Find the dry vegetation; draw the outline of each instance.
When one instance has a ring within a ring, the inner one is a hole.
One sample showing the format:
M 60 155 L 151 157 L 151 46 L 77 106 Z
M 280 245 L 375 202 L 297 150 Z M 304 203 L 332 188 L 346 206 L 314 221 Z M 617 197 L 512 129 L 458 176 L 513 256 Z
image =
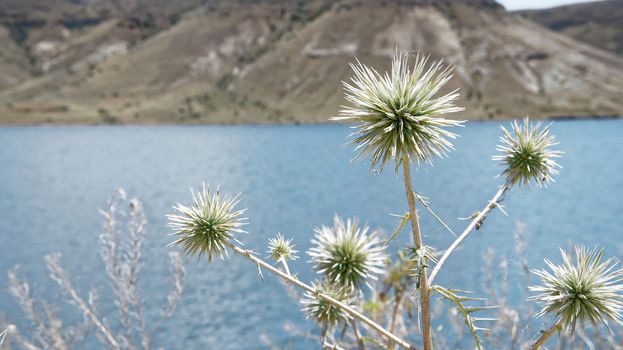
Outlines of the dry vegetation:
M 165 323 L 172 315 L 182 295 L 183 287 L 184 269 L 180 255 L 172 252 L 169 256 L 171 264 L 171 288 L 162 307 L 159 319 L 147 320 L 148 310 L 144 310 L 145 297 L 139 289 L 140 272 L 142 265 L 142 248 L 146 232 L 146 222 L 141 204 L 137 199 L 128 200 L 124 191 L 120 189 L 111 198 L 106 209 L 101 211 L 105 221 L 105 232 L 100 235 L 99 249 L 106 273 L 110 280 L 113 291 L 103 293 L 112 293 L 118 314 L 103 314 L 98 308 L 98 297 L 102 291 L 95 288 L 90 289 L 87 296 L 83 296 L 73 283 L 68 272 L 61 266 L 61 254 L 49 254 L 44 257 L 45 263 L 51 278 L 64 293 L 68 301 L 75 309 L 83 320 L 75 324 L 67 324 L 68 316 L 59 315 L 60 303 L 34 295 L 27 279 L 19 276 L 18 266 L 8 272 L 9 282 L 9 290 L 30 322 L 30 326 L 21 329 L 0 318 L 0 328 L 7 331 L 0 334 L 0 350 L 9 350 L 14 346 L 20 349 L 33 350 L 60 350 L 77 349 L 94 342 L 93 334 L 99 342 L 102 349 L 138 349 L 149 350 L 165 328 Z

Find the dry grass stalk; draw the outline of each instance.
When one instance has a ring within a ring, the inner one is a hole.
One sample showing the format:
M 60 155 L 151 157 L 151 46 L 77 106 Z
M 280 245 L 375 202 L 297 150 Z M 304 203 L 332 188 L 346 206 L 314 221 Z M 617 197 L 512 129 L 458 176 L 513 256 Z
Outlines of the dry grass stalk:
M 142 298 L 138 288 L 142 257 L 141 253 L 144 239 L 146 222 L 140 202 L 136 199 L 128 200 L 123 190 L 118 190 L 111 198 L 106 209 L 101 211 L 105 221 L 105 232 L 100 235 L 100 253 L 107 275 L 112 283 L 114 300 L 118 310 L 117 320 L 121 331 L 115 331 L 97 309 L 97 291 L 90 290 L 86 300 L 72 283 L 69 275 L 60 262 L 61 254 L 50 254 L 45 256 L 44 260 L 51 278 L 62 290 L 84 318 L 84 323 L 66 327 L 57 316 L 53 306 L 32 296 L 28 282 L 19 279 L 16 269 L 9 271 L 10 291 L 15 297 L 25 314 L 35 327 L 32 335 L 29 340 L 15 328 L 12 337 L 22 347 L 28 349 L 48 349 L 61 350 L 70 349 L 83 338 L 90 328 L 94 329 L 97 337 L 105 348 L 130 350 L 135 349 L 150 350 L 153 344 L 153 336 L 159 333 L 165 321 L 172 316 L 174 309 L 180 300 L 183 289 L 184 267 L 179 253 L 170 253 L 172 287 L 167 297 L 167 304 L 163 307 L 160 318 L 151 331 L 146 325 L 143 313 Z M 125 219 L 124 226 L 119 225 Z

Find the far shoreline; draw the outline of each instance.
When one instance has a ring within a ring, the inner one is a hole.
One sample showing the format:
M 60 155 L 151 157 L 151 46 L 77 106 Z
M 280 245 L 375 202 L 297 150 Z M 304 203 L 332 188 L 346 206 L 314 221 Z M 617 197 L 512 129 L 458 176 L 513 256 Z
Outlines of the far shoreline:
M 162 122 L 151 120 L 146 120 L 143 122 L 116 122 L 112 123 L 98 122 L 56 122 L 12 123 L 5 123 L 0 120 L 0 128 L 23 127 L 69 127 L 73 126 L 78 127 L 96 127 L 100 126 L 104 127 L 117 126 L 121 127 L 126 126 L 130 127 L 145 126 L 149 127 L 168 126 L 179 126 L 183 127 L 198 126 L 296 126 L 319 125 L 350 125 L 345 123 L 330 122 L 327 118 L 327 122 L 313 122 L 295 121 L 273 122 L 264 121 L 252 122 L 233 122 L 229 123 L 217 122 L 212 123 L 208 122 Z M 585 121 L 589 120 L 596 121 L 603 121 L 623 119 L 623 115 L 557 115 L 544 118 L 530 118 L 539 121 L 565 122 L 570 121 Z M 465 120 L 468 123 L 487 123 L 506 122 L 522 118 L 518 118 L 470 119 Z

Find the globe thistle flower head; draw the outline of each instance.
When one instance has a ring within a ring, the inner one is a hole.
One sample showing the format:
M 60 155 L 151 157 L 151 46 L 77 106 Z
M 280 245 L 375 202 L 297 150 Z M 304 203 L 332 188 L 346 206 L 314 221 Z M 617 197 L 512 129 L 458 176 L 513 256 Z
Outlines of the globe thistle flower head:
M 333 227 L 323 226 L 315 230 L 315 235 L 311 242 L 313 246 L 308 252 L 317 272 L 324 274 L 330 282 L 353 289 L 361 288 L 363 284 L 368 284 L 370 279 L 376 279 L 376 275 L 383 273 L 385 264 L 387 258 L 386 247 L 376 231 L 368 234 L 368 226 L 360 227 L 358 221 L 349 219 L 345 222 L 336 215 Z
M 563 260 L 562 265 L 556 265 L 546 259 L 545 262 L 552 271 L 540 270 L 532 270 L 533 273 L 541 279 L 542 285 L 529 287 L 530 291 L 540 293 L 528 299 L 544 304 L 543 309 L 536 315 L 537 317 L 547 314 L 554 314 L 563 328 L 575 331 L 577 323 L 584 324 L 588 322 L 594 325 L 600 322 L 608 326 L 609 320 L 623 326 L 623 269 L 617 269 L 618 262 L 613 258 L 603 261 L 603 250 L 589 250 L 581 246 L 576 246 L 575 251 L 576 258 L 574 264 L 568 255 L 561 249 Z
M 533 179 L 539 187 L 545 186 L 550 182 L 554 181 L 553 177 L 559 173 L 557 169 L 562 167 L 554 160 L 561 156 L 562 152 L 553 150 L 550 148 L 558 144 L 555 140 L 555 137 L 549 134 L 549 126 L 542 128 L 540 122 L 534 125 L 530 124 L 529 119 L 526 117 L 521 125 L 515 120 L 512 124 L 511 132 L 501 126 L 503 134 L 500 138 L 501 144 L 495 148 L 501 153 L 492 157 L 492 159 L 499 162 L 506 169 L 499 175 L 505 177 L 507 184 L 512 185 L 519 184 L 528 185 Z
M 234 235 L 246 232 L 240 228 L 246 224 L 246 219 L 242 217 L 245 210 L 236 210 L 235 206 L 239 203 L 238 196 L 221 195 L 219 188 L 213 193 L 204 184 L 201 191 L 190 190 L 193 200 L 193 206 L 185 206 L 179 203 L 173 208 L 178 212 L 167 216 L 169 220 L 169 225 L 174 231 L 173 235 L 179 237 L 170 245 L 179 245 L 188 255 L 207 255 L 209 262 L 216 257 L 222 258 L 227 255 L 226 246 L 231 240 L 240 243 Z
M 335 326 L 340 323 L 344 323 L 351 320 L 351 316 L 341 308 L 328 301 L 320 296 L 321 293 L 329 296 L 349 306 L 355 307 L 356 301 L 351 290 L 343 286 L 337 285 L 326 280 L 321 282 L 317 281 L 311 284 L 315 292 L 305 292 L 304 296 L 301 302 L 303 306 L 303 311 L 307 318 L 313 320 L 330 328 Z
M 395 160 L 397 169 L 405 155 L 416 162 L 424 161 L 430 163 L 433 157 L 442 157 L 454 147 L 449 140 L 458 136 L 446 129 L 450 127 L 462 126 L 463 121 L 444 119 L 442 115 L 464 110 L 454 105 L 459 95 L 456 91 L 436 97 L 441 89 L 451 78 L 452 67 L 446 66 L 441 62 L 434 62 L 428 67 L 428 58 L 416 54 L 413 69 L 409 65 L 409 54 L 397 51 L 392 63 L 391 72 L 382 75 L 375 70 L 360 63 L 350 64 L 354 74 L 350 83 L 344 82 L 346 98 L 351 105 L 342 109 L 339 116 L 330 119 L 356 123 L 352 143 L 359 152 L 357 159 L 371 158 L 371 169 L 378 166 L 380 171 L 391 159 Z
M 270 255 L 270 257 L 276 261 L 296 260 L 299 257 L 295 255 L 298 251 L 294 249 L 294 244 L 292 244 L 292 240 L 286 240 L 282 234 L 278 233 L 275 238 L 269 239 L 269 247 L 268 252 Z

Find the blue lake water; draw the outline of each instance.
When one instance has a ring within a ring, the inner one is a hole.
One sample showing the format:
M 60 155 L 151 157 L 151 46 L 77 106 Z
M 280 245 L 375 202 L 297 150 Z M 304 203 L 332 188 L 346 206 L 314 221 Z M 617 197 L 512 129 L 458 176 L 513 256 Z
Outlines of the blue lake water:
M 278 231 L 293 239 L 301 252 L 309 247 L 314 227 L 332 222 L 333 215 L 358 216 L 372 227 L 391 232 L 399 221 L 389 213 L 402 213 L 407 209 L 401 180 L 390 168 L 380 175 L 370 174 L 366 163 L 352 163 L 353 150 L 343 146 L 350 129 L 335 125 L 305 126 L 248 126 L 6 127 L 0 130 L 0 313 L 26 331 L 29 326 L 7 290 L 7 270 L 18 264 L 20 274 L 30 280 L 33 293 L 52 301 L 64 298 L 48 277 L 41 256 L 51 252 L 62 252 L 63 264 L 84 296 L 92 285 L 101 291 L 100 309 L 114 319 L 108 284 L 98 253 L 98 236 L 104 230 L 99 210 L 117 186 L 143 201 L 149 223 L 142 277 L 150 321 L 156 318 L 169 288 L 167 246 L 171 239 L 165 217 L 176 202 L 189 203 L 188 187 L 198 187 L 203 182 L 221 186 L 222 190 L 242 194 L 242 205 L 248 208 L 249 233 L 241 238 L 247 247 L 264 253 L 268 239 Z M 496 211 L 450 260 L 437 280 L 443 285 L 482 292 L 482 256 L 489 246 L 515 264 L 513 233 L 518 222 L 526 223 L 529 246 L 529 259 L 532 267 L 543 267 L 542 258 L 547 256 L 558 260 L 558 247 L 567 247 L 572 242 L 605 246 L 609 256 L 620 253 L 623 204 L 623 120 L 557 122 L 552 129 L 560 141 L 559 149 L 566 153 L 560 161 L 564 168 L 549 189 L 530 188 L 509 192 L 504 203 L 508 217 Z M 266 333 L 276 344 L 291 344 L 292 348 L 314 348 L 313 343 L 306 343 L 282 330 L 287 320 L 306 330 L 316 331 L 312 322 L 305 320 L 278 281 L 266 274 L 265 283 L 260 283 L 254 266 L 235 255 L 229 261 L 210 264 L 204 259 L 186 260 L 187 274 L 183 299 L 171 321 L 155 339 L 155 344 L 166 348 L 245 349 L 265 348 L 259 337 Z M 434 161 L 434 166 L 421 166 L 414 174 L 415 189 L 430 198 L 431 206 L 459 232 L 466 223 L 456 220 L 479 210 L 496 191 L 501 179 L 494 178 L 500 170 L 490 159 L 499 136 L 498 123 L 470 123 L 462 129 L 454 152 L 446 159 Z M 426 242 L 438 248 L 445 248 L 452 240 L 426 212 L 421 213 Z M 314 277 L 304 254 L 290 266 L 305 281 Z M 59 303 L 64 319 L 71 321 L 78 317 L 64 301 Z M 96 343 L 87 343 L 80 348 L 100 348 Z M 407 231 L 398 242 L 408 242 Z

